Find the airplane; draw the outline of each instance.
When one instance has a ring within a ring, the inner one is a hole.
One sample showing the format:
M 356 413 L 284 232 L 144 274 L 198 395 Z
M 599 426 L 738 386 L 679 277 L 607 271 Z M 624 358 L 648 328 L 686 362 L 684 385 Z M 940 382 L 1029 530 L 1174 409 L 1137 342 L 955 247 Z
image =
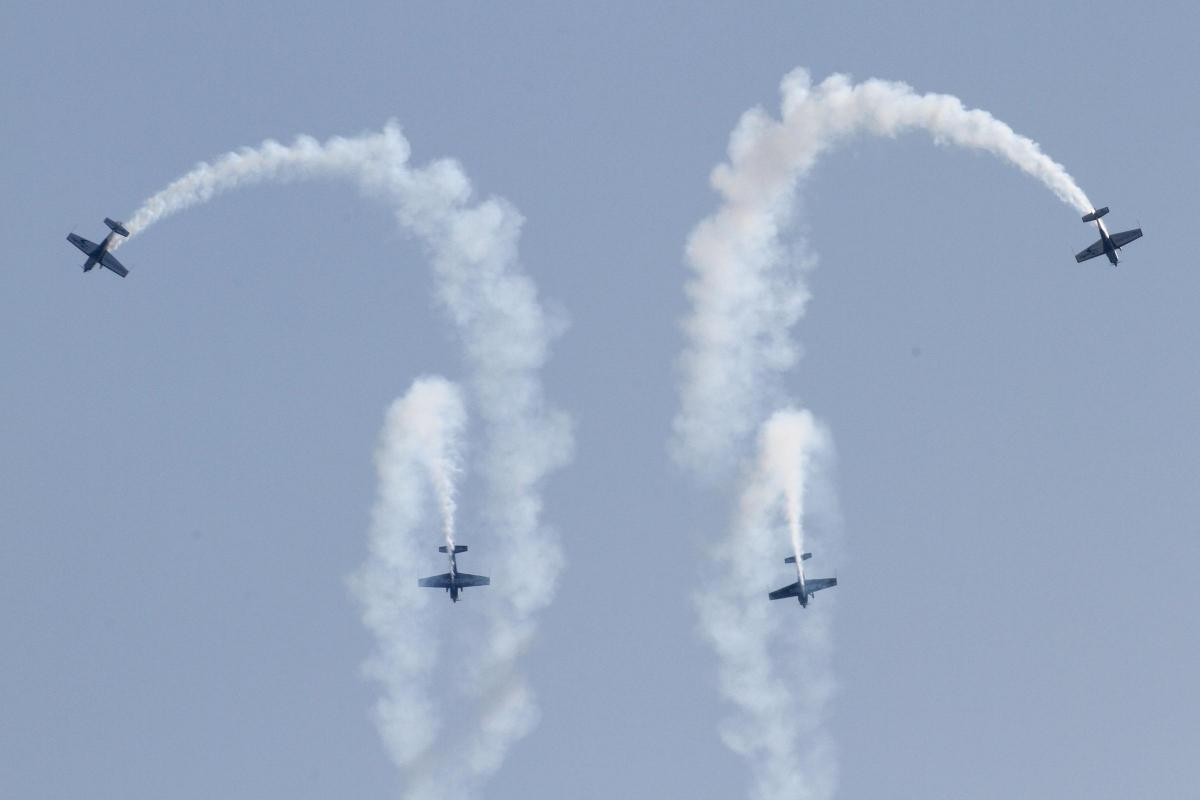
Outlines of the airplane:
M 89 271 L 98 265 L 104 266 L 121 277 L 126 277 L 129 271 L 108 251 L 116 235 L 128 237 L 129 233 L 122 223 L 116 222 L 106 217 L 104 221 L 111 231 L 99 245 L 70 232 L 66 239 L 89 257 L 83 265 L 83 272 Z
M 1138 228 L 1110 235 L 1100 219 L 1109 212 L 1108 206 L 1082 216 L 1082 222 L 1096 222 L 1101 238 L 1096 242 L 1075 256 L 1077 264 L 1104 254 L 1115 268 L 1119 260 L 1117 253 L 1123 246 L 1143 236 L 1142 230 Z
M 467 545 L 455 545 L 452 551 L 443 545 L 437 549 L 442 553 L 449 553 L 450 572 L 435 576 L 419 579 L 418 583 L 419 587 L 438 588 L 444 588 L 449 592 L 452 602 L 458 602 L 460 593 L 467 587 L 485 586 L 490 585 L 490 577 L 457 572 L 456 554 L 468 551 Z
M 785 558 L 785 563 L 795 563 L 798 578 L 797 582 L 784 587 L 770 593 L 769 598 L 773 600 L 796 597 L 802 607 L 807 607 L 809 598 L 818 591 L 836 586 L 838 583 L 837 578 L 822 578 L 806 579 L 802 566 L 794 555 Z M 812 553 L 803 553 L 800 558 L 801 562 L 812 557 Z

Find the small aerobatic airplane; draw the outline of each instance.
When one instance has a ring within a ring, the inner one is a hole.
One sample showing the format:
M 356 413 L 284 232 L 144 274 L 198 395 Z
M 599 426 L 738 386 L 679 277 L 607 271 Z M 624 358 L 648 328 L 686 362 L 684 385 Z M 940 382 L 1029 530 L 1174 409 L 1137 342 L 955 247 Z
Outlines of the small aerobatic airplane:
M 773 600 L 796 597 L 802 607 L 807 607 L 809 598 L 818 591 L 836 586 L 838 583 L 837 578 L 822 578 L 806 579 L 802 565 L 794 555 L 786 558 L 785 563 L 796 563 L 798 581 L 770 593 L 769 598 Z M 812 557 L 812 553 L 802 553 L 800 561 L 808 560 Z
M 457 602 L 459 593 L 468 587 L 485 586 L 490 584 L 489 577 L 457 572 L 456 554 L 468 551 L 467 546 L 455 545 L 451 551 L 444 545 L 438 548 L 440 553 L 449 553 L 450 572 L 435 576 L 419 579 L 418 583 L 420 587 L 442 588 L 448 591 L 453 602 Z
M 67 240 L 88 256 L 83 266 L 83 272 L 89 271 L 99 264 L 107 268 L 123 278 L 128 274 L 128 270 L 108 251 L 116 234 L 127 238 L 130 232 L 120 223 L 106 217 L 104 221 L 111 231 L 99 245 L 72 233 L 68 235 Z
M 1123 246 L 1143 236 L 1141 228 L 1109 234 L 1101 218 L 1109 212 L 1109 208 L 1105 207 L 1094 211 L 1082 217 L 1083 222 L 1096 222 L 1101 238 L 1096 242 L 1075 256 L 1077 262 L 1082 262 L 1101 255 L 1105 255 L 1113 266 L 1117 266 L 1119 259 L 1117 253 Z

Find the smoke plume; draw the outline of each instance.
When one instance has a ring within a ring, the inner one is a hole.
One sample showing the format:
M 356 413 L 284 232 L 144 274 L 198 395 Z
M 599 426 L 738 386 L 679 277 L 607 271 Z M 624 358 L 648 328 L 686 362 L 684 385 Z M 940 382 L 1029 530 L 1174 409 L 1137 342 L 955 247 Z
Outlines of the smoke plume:
M 769 602 L 764 589 L 764 574 L 777 581 L 771 588 L 779 588 L 795 580 L 795 573 L 781 563 L 790 550 L 799 559 L 804 540 L 805 497 L 818 459 L 829 452 L 828 438 L 809 412 L 789 409 L 775 413 L 760 430 L 756 459 L 745 480 L 729 536 L 715 549 L 716 575 L 696 598 L 703 633 L 718 653 L 721 693 L 734 704 L 738 712 L 723 724 L 722 736 L 728 746 L 753 764 L 754 798 L 761 800 L 816 800 L 831 797 L 837 774 L 831 739 L 823 729 L 826 708 L 833 689 L 830 658 L 829 618 L 821 601 L 814 601 L 799 620 L 794 600 Z M 785 669 L 776 671 L 777 652 L 786 650 Z M 791 548 L 780 530 L 782 522 L 790 530 Z
M 516 248 L 523 219 L 513 206 L 499 198 L 475 199 L 470 181 L 456 161 L 438 160 L 418 168 L 409 165 L 410 147 L 397 124 L 389 123 L 381 132 L 354 137 L 334 137 L 324 142 L 303 135 L 290 144 L 269 141 L 204 162 L 144 202 L 127 223 L 132 239 L 165 218 L 233 189 L 264 183 L 324 179 L 351 181 L 370 197 L 389 203 L 401 228 L 423 243 L 432 267 L 435 294 L 463 342 L 469 396 L 482 423 L 483 442 L 476 468 L 485 485 L 481 516 L 488 525 L 476 539 L 494 578 L 486 599 L 487 631 L 478 637 L 480 649 L 470 684 L 481 715 L 474 740 L 453 736 L 440 754 L 466 750 L 458 764 L 432 765 L 414 759 L 429 743 L 409 722 L 427 711 L 424 698 L 412 696 L 385 705 L 393 719 L 380 724 L 393 761 L 409 770 L 410 796 L 419 797 L 423 784 L 446 786 L 451 779 L 463 781 L 461 792 L 469 792 L 499 764 L 512 743 L 530 730 L 537 717 L 535 701 L 516 664 L 533 637 L 536 613 L 552 600 L 563 561 L 556 535 L 541 522 L 541 486 L 547 475 L 570 459 L 571 437 L 569 418 L 548 406 L 539 374 L 559 323 L 546 315 L 532 280 L 521 269 Z M 368 602 L 363 613 L 384 657 L 372 663 L 392 663 L 393 655 L 417 672 L 426 668 L 423 653 L 396 653 L 408 643 L 406 629 L 395 613 L 378 618 Z M 403 548 L 390 562 L 406 584 L 414 582 L 426 560 Z M 405 608 L 410 588 L 367 580 L 368 590 Z M 416 477 L 384 476 L 406 493 Z M 397 740 L 400 726 L 416 741 Z
M 794 555 L 798 560 L 804 548 L 802 522 L 807 481 L 813 457 L 827 451 L 830 446 L 826 435 L 809 411 L 786 409 L 774 413 L 763 426 L 759 444 L 759 464 L 756 483 L 771 496 L 783 496 L 785 515 Z
M 857 84 L 837 74 L 814 86 L 807 72 L 798 68 L 783 79 L 780 119 L 756 108 L 744 113 L 730 139 L 727 162 L 713 170 L 711 181 L 723 200 L 720 208 L 693 229 L 685 250 L 692 275 L 686 289 L 693 307 L 684 324 L 687 343 L 681 359 L 681 406 L 674 423 L 672 448 L 678 461 L 703 478 L 726 476 L 743 459 L 748 437 L 770 409 L 787 403 L 781 377 L 799 357 L 792 333 L 811 296 L 804 280 L 806 243 L 781 241 L 802 181 L 823 154 L 856 134 L 892 137 L 911 130 L 926 130 L 937 142 L 990 152 L 1032 176 L 1079 212 L 1091 210 L 1090 201 L 1061 166 L 1043 153 L 1037 144 L 980 109 L 967 109 L 956 97 L 916 93 L 905 84 L 873 80 Z M 805 547 L 805 491 L 812 479 L 812 458 L 831 446 L 808 411 L 777 411 L 760 429 L 757 455 L 742 492 L 732 529 L 716 550 L 717 577 L 698 601 L 703 631 L 718 652 L 722 691 L 740 711 L 723 731 L 726 743 L 753 763 L 756 799 L 829 798 L 835 789 L 836 760 L 822 720 L 831 689 L 829 617 L 810 608 L 799 621 L 765 598 L 763 571 L 777 561 L 781 540 L 773 523 L 781 505 L 797 560 Z M 772 665 L 782 649 L 788 674 L 800 677 L 790 684 Z M 787 620 L 790 635 L 780 636 L 782 620 Z
M 418 379 L 402 402 L 406 403 L 408 429 L 420 463 L 428 473 L 442 519 L 444 536 L 449 549 L 453 550 L 455 526 L 455 477 L 461 470 L 462 439 L 466 422 L 466 412 L 461 393 L 457 386 L 439 377 Z
M 732 134 L 728 148 L 729 162 L 714 169 L 710 180 L 722 198 L 721 208 L 694 228 L 687 243 L 687 262 L 694 274 L 686 289 L 693 308 L 684 323 L 687 344 L 681 360 L 682 375 L 681 408 L 674 422 L 673 451 L 680 463 L 710 477 L 728 471 L 745 441 L 771 404 L 782 401 L 778 377 L 795 363 L 798 351 L 790 331 L 802 316 L 810 295 L 803 276 L 779 238 L 791 216 L 798 185 L 825 153 L 857 134 L 892 137 L 913 130 L 924 130 L 938 142 L 992 153 L 1037 179 L 1064 202 L 1083 212 L 1091 210 L 1090 201 L 1061 165 L 1044 154 L 1038 145 L 981 109 L 967 109 L 958 98 L 942 94 L 917 94 L 906 84 L 871 79 L 856 85 L 845 75 L 834 75 L 814 86 L 806 70 L 797 69 L 783 78 L 780 120 L 755 107 L 744 114 Z
M 351 582 L 362 605 L 364 622 L 378 640 L 378 650 L 365 665 L 365 672 L 383 686 L 383 696 L 375 706 L 375 721 L 394 761 L 407 768 L 427 753 L 436 736 L 439 721 L 430 701 L 430 679 L 437 660 L 437 646 L 426 609 L 431 593 L 417 587 L 413 568 L 428 551 L 428 536 L 422 528 L 427 517 L 426 504 L 431 488 L 443 517 L 447 542 L 453 542 L 453 478 L 467 415 L 459 388 L 439 376 L 418 379 L 405 396 L 394 401 L 388 411 L 375 456 L 379 487 L 370 529 L 367 560 Z

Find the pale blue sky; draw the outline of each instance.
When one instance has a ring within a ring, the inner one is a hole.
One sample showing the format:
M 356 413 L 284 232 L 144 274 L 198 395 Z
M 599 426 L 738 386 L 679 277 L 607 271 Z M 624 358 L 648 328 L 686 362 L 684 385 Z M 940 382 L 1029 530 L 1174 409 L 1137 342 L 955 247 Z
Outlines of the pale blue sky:
M 987 109 L 1060 159 L 1119 230 L 1140 222 L 1146 232 L 1119 269 L 1070 257 L 1094 238 L 1073 212 L 1030 179 L 988 157 L 933 146 L 923 137 L 857 142 L 824 161 L 804 190 L 803 223 L 820 261 L 801 338 L 807 351 L 788 388 L 833 429 L 846 542 L 839 587 L 818 600 L 836 605 L 834 731 L 845 798 L 1187 796 L 1196 785 L 1200 589 L 1192 574 L 1200 557 L 1197 272 L 1192 246 L 1198 12 L 1186 4 L 736 3 L 450 3 L 294 7 L 291 3 L 138 4 L 9 8 L 0 37 L 0 209 L 8 269 L 0 303 L 0 796 L 39 798 L 393 798 L 399 783 L 367 715 L 376 691 L 358 673 L 371 645 L 343 579 L 362 562 L 374 480 L 370 455 L 387 404 L 423 372 L 462 378 L 457 346 L 432 302 L 421 251 L 395 231 L 386 209 L 337 184 L 254 188 L 166 221 L 120 252 L 132 275 L 79 274 L 79 255 L 63 239 L 73 224 L 90 239 L 197 161 L 264 138 L 361 132 L 398 118 L 419 162 L 455 156 L 483 193 L 508 197 L 528 219 L 520 247 L 526 269 L 573 321 L 545 374 L 549 396 L 577 420 L 576 461 L 548 484 L 546 518 L 560 533 L 569 567 L 527 663 L 544 718 L 485 789 L 486 798 L 745 797 L 748 768 L 719 742 L 715 658 L 697 634 L 693 603 L 706 544 L 724 533 L 730 496 L 698 486 L 668 461 L 687 231 L 718 203 L 706 180 L 742 110 L 776 103 L 779 78 L 794 66 L 895 79 Z M 486 533 L 473 534 L 469 486 L 459 534 L 484 572 Z M 787 574 L 772 563 L 764 579 L 774 588 Z

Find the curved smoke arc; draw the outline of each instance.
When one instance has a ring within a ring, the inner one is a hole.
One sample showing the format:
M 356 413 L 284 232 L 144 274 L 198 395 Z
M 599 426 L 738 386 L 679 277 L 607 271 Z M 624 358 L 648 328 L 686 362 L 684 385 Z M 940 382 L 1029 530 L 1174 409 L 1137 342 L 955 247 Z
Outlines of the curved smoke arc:
M 410 777 L 409 798 L 433 797 L 450 790 L 468 793 L 499 765 L 511 743 L 529 731 L 538 717 L 533 695 L 519 669 L 518 660 L 534 636 L 537 612 L 552 600 L 563 561 L 557 537 L 543 522 L 541 487 L 547 475 L 569 462 L 572 445 L 569 418 L 547 402 L 539 372 L 549 356 L 549 343 L 561 326 L 544 310 L 533 282 L 522 270 L 516 250 L 523 218 L 511 204 L 500 198 L 476 199 L 469 179 L 456 161 L 438 160 L 417 168 L 409 164 L 411 147 L 394 121 L 378 132 L 323 141 L 302 135 L 289 145 L 270 140 L 199 165 L 145 201 L 127 223 L 132 239 L 167 217 L 236 189 L 267 182 L 280 183 L 321 179 L 351 181 L 368 196 L 389 203 L 402 230 L 418 238 L 430 258 L 436 297 L 463 341 L 469 396 L 482 423 L 483 440 L 477 464 L 485 485 L 484 511 L 494 552 L 491 567 L 504 578 L 489 589 L 487 633 L 479 643 L 472 683 L 480 711 L 476 734 L 440 748 L 435 741 L 400 730 L 412 723 L 404 708 L 422 714 L 419 695 L 385 684 L 387 693 L 376 715 L 390 756 Z M 375 593 L 371 602 L 364 601 L 364 620 L 377 634 L 379 650 L 373 663 L 397 663 L 417 676 L 432 667 L 395 644 L 411 637 L 412 614 L 402 613 L 425 601 L 415 596 L 415 562 L 404 586 L 369 580 L 370 561 L 357 578 L 356 591 Z M 401 435 L 388 419 L 380 442 L 380 493 L 372 528 L 410 524 L 397 508 L 418 500 L 413 494 L 423 477 L 399 474 L 421 468 L 411 459 L 386 464 L 390 440 Z M 401 548 L 378 558 L 409 558 Z M 391 512 L 398 519 L 380 522 Z
M 766 415 L 765 400 L 781 397 L 780 379 L 797 361 L 797 348 L 790 331 L 802 317 L 810 296 L 802 271 L 796 270 L 780 237 L 790 220 L 799 186 L 823 155 L 856 135 L 892 137 L 911 131 L 926 131 L 939 143 L 990 152 L 1030 175 L 1079 212 L 1092 209 L 1087 197 L 1061 165 L 1044 154 L 1036 143 L 981 109 L 967 109 L 959 99 L 946 94 L 918 94 L 906 84 L 873 79 L 856 84 L 844 75 L 834 75 L 814 86 L 806 70 L 797 69 L 783 78 L 781 114 L 777 120 L 758 107 L 745 112 L 733 131 L 728 148 L 729 162 L 715 167 L 710 181 L 723 200 L 719 209 L 692 229 L 685 251 L 692 275 L 685 289 L 693 307 L 683 323 L 687 342 L 679 364 L 683 373 L 680 410 L 674 421 L 673 451 L 680 464 L 701 474 L 716 475 L 733 467 L 738 451 Z

